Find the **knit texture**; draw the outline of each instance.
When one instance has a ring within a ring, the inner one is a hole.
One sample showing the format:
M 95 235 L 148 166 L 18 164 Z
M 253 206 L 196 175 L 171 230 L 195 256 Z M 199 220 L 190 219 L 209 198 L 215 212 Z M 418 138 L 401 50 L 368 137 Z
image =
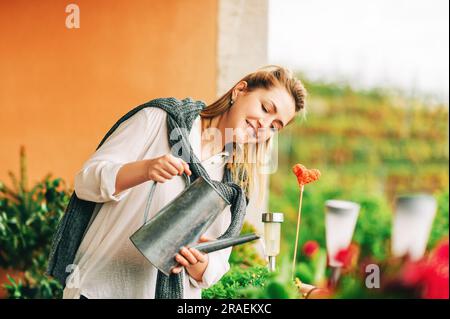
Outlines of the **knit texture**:
M 248 199 L 241 187 L 232 182 L 231 172 L 226 166 L 222 182 L 212 180 L 193 151 L 189 141 L 189 135 L 194 121 L 201 111 L 207 106 L 201 100 L 195 101 L 189 97 L 182 100 L 170 97 L 155 99 L 134 108 L 120 118 L 106 134 L 96 149 L 97 151 L 101 146 L 120 124 L 145 107 L 158 107 L 167 112 L 167 124 L 170 144 L 173 155 L 181 158 L 189 164 L 192 175 L 183 174 L 187 187 L 200 176 L 214 185 L 217 189 L 231 204 L 231 223 L 227 230 L 218 238 L 227 238 L 239 235 L 243 225 Z M 73 192 L 63 217 L 59 223 L 53 239 L 46 273 L 52 276 L 65 286 L 66 279 L 72 269 L 72 265 L 77 251 L 91 219 L 96 203 L 81 199 Z M 183 272 L 167 276 L 158 270 L 155 299 L 183 299 Z M 181 154 L 175 154 L 178 150 L 182 150 Z

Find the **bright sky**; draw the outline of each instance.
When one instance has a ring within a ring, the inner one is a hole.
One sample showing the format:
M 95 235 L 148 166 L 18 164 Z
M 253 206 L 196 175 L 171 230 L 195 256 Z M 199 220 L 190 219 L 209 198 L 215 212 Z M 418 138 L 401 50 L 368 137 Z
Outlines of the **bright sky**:
M 348 80 L 356 86 L 368 87 L 382 85 L 400 88 L 411 94 L 431 93 L 440 99 L 447 101 L 449 96 L 449 0 L 309 0 L 269 0 L 269 62 L 283 64 L 295 70 L 301 70 L 311 78 L 334 80 L 339 79 Z

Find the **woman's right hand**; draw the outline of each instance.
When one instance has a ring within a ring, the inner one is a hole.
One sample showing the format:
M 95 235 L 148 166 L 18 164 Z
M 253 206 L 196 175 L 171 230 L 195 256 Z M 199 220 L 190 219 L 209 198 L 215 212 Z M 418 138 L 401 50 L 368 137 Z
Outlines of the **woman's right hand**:
M 153 159 L 149 159 L 147 163 L 147 175 L 149 180 L 152 180 L 160 183 L 164 183 L 168 180 L 172 179 L 172 177 L 177 175 L 181 175 L 185 172 L 189 177 L 192 173 L 188 164 L 182 159 L 174 156 L 169 153 L 167 154 Z

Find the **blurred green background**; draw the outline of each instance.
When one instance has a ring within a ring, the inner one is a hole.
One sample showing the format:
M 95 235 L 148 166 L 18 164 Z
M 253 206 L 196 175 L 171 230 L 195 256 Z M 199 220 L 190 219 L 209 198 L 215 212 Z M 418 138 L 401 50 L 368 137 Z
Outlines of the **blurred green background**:
M 289 127 L 279 135 L 279 164 L 277 172 L 270 177 L 270 211 L 280 211 L 286 214 L 287 222 L 283 224 L 283 253 L 288 254 L 293 250 L 291 243 L 295 240 L 295 228 L 299 197 L 299 188 L 291 169 L 295 163 L 301 163 L 310 168 L 318 168 L 322 174 L 320 180 L 305 186 L 302 211 L 302 225 L 300 231 L 300 243 L 312 239 L 316 240 L 323 246 L 325 242 L 324 219 L 324 204 L 327 199 L 344 199 L 361 203 L 361 209 L 354 238 L 362 247 L 362 252 L 383 259 L 389 251 L 389 242 L 392 215 L 395 196 L 410 193 L 426 192 L 437 196 L 441 204 L 434 225 L 430 243 L 431 247 L 443 234 L 448 233 L 448 208 L 449 162 L 448 105 L 427 105 L 425 101 L 406 97 L 401 92 L 384 89 L 354 90 L 348 84 L 311 82 L 305 81 L 309 94 L 307 119 Z

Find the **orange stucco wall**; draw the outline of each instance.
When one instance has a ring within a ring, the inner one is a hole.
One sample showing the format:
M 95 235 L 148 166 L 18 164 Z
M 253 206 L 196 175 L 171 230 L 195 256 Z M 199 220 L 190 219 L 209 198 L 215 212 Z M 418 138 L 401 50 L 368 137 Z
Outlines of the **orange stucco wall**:
M 50 172 L 56 177 L 63 177 L 72 187 L 74 174 L 97 146 L 103 136 L 119 117 L 132 108 L 153 98 L 171 96 L 182 98 L 189 96 L 209 103 L 215 98 L 216 86 L 216 74 L 217 0 L 149 0 L 111 1 L 101 0 L 51 1 L 47 0 L 31 1 L 0 1 L 0 180 L 9 184 L 8 170 L 19 172 L 19 146 L 24 145 L 27 151 L 29 180 L 31 184 Z M 68 29 L 65 25 L 66 16 L 65 7 L 70 3 L 77 3 L 80 9 L 80 29 Z

